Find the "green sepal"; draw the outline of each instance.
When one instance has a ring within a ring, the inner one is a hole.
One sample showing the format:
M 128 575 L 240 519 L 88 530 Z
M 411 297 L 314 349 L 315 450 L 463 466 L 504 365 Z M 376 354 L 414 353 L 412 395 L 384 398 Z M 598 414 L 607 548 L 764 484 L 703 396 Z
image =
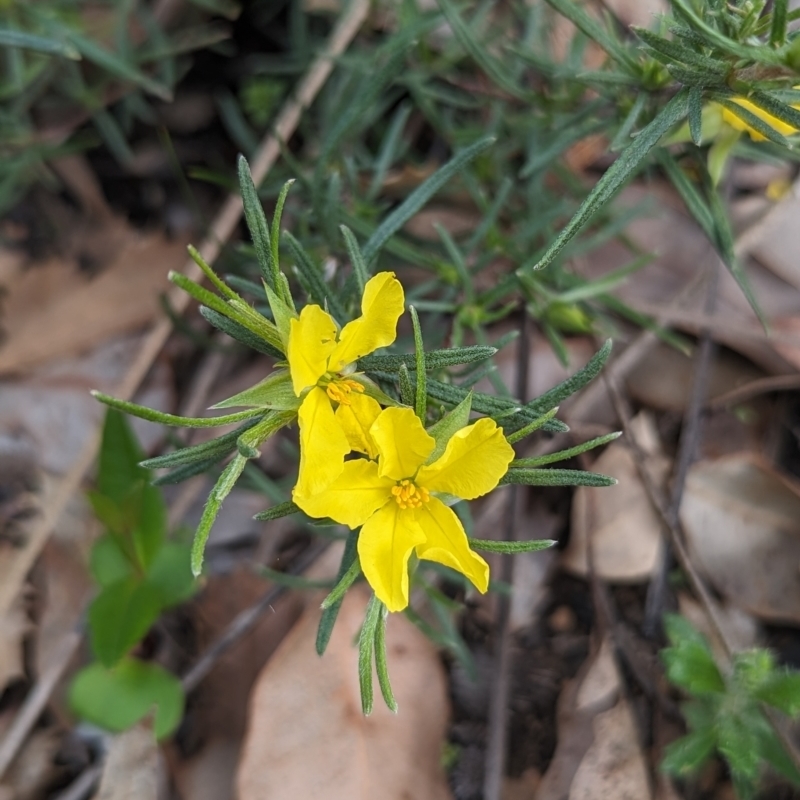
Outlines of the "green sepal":
M 298 410 L 301 402 L 294 392 L 289 371 L 282 369 L 272 373 L 259 383 L 239 393 L 212 406 L 211 409 L 221 409 L 235 407 L 255 407 L 283 411 Z
M 285 351 L 288 346 L 290 331 L 290 322 L 298 316 L 294 309 L 288 306 L 282 298 L 265 283 L 264 287 L 269 304 Z
M 425 463 L 430 464 L 437 460 L 443 454 L 450 439 L 455 433 L 468 425 L 471 411 L 473 394 L 470 392 L 464 400 L 428 429 L 427 433 L 435 439 L 435 445 L 433 450 Z

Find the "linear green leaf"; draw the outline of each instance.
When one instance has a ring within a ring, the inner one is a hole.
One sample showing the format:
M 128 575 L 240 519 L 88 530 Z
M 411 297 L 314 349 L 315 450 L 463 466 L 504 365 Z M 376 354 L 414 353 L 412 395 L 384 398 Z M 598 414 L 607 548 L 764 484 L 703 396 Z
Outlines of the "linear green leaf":
M 323 611 L 318 628 L 316 640 L 316 650 L 319 655 L 323 655 L 326 649 L 342 603 L 344 594 L 351 584 L 357 578 L 360 571 L 360 564 L 351 579 L 351 574 L 355 569 L 354 565 L 359 564 L 357 552 L 358 529 L 349 533 L 346 542 L 336 579 L 337 583 L 331 594 L 340 591 L 338 598 L 332 600 L 328 606 L 324 607 L 325 601 L 323 601 Z
M 51 55 L 63 56 L 71 60 L 81 60 L 81 54 L 72 44 L 55 39 L 37 35 L 3 26 L 0 30 L 0 47 L 6 47 L 24 49 Z
M 359 649 L 358 668 L 362 709 L 364 715 L 368 716 L 373 711 L 373 691 L 372 676 L 375 635 L 383 605 L 374 594 L 367 607 L 365 618 L 359 638 Z
M 475 345 L 471 346 L 428 351 L 424 353 L 425 369 L 432 370 L 484 360 L 493 356 L 498 351 L 495 347 Z M 416 353 L 407 354 L 370 356 L 360 359 L 358 363 L 359 369 L 366 371 L 376 371 L 395 372 L 404 364 L 410 368 L 415 368 L 416 362 Z
M 176 451 L 142 461 L 139 465 L 147 469 L 162 469 L 203 462 L 210 460 L 217 461 L 232 452 L 236 447 L 236 441 L 243 432 L 257 424 L 259 418 L 254 418 L 230 432 L 214 439 L 200 444 L 182 448 Z
M 104 404 L 139 418 L 166 425 L 180 427 L 201 428 L 216 427 L 240 421 L 265 414 L 263 409 L 249 409 L 245 411 L 215 417 L 203 418 L 185 417 L 165 413 L 107 395 L 94 389 L 90 394 Z
M 410 305 L 409 310 L 412 318 L 415 346 L 415 362 L 416 370 L 415 401 L 414 406 L 416 414 L 422 422 L 424 427 L 427 415 L 427 378 L 425 366 L 425 361 L 424 346 L 420 324 L 416 309 Z
M 200 313 L 211 325 L 247 347 L 263 354 L 281 359 L 285 356 L 281 351 L 267 342 L 261 337 L 228 317 L 223 315 L 216 311 L 205 306 L 200 306 Z
M 687 114 L 688 89 L 681 89 L 661 110 L 657 115 L 626 148 L 598 182 L 567 225 L 533 268 L 535 270 L 542 269 L 549 265 L 595 213 L 610 200 L 613 196 L 641 165 L 648 154 L 666 132 Z
M 245 218 L 255 250 L 259 267 L 262 277 L 274 291 L 279 292 L 276 277 L 276 268 L 272 252 L 268 225 L 264 211 L 253 180 L 249 165 L 245 157 L 240 155 L 238 161 L 238 174 L 244 210 Z
M 373 233 L 362 250 L 364 260 L 369 266 L 384 244 L 412 217 L 455 175 L 479 154 L 495 142 L 495 137 L 485 137 L 459 153 L 449 162 L 438 170 L 413 191 L 401 204 L 388 215 Z
M 261 521 L 269 521 L 285 517 L 300 512 L 300 508 L 292 501 L 286 501 L 256 514 L 253 519 Z
M 534 552 L 547 549 L 557 544 L 557 541 L 553 540 L 505 541 L 473 539 L 469 538 L 469 544 L 472 549 L 488 552 L 506 553 L 509 554 L 527 552 Z
M 567 460 L 597 447 L 602 446 L 618 438 L 622 432 L 614 432 L 591 440 L 571 448 L 558 452 L 537 457 L 516 459 L 508 466 L 511 468 L 530 468 L 539 467 L 551 463 Z
M 369 276 L 365 262 L 354 234 L 346 225 L 340 225 L 340 230 L 343 236 L 360 290 L 362 294 Z
M 312 300 L 319 305 L 323 307 L 327 306 L 330 312 L 337 321 L 343 323 L 348 317 L 340 302 L 336 292 L 331 291 L 324 281 L 320 270 L 298 240 L 289 231 L 284 231 L 283 236 L 294 259 L 299 275 L 303 278 Z
M 380 602 L 380 610 L 376 627 L 374 640 L 376 671 L 381 692 L 387 707 L 392 711 L 396 713 L 398 709 L 397 703 L 394 697 L 388 673 L 388 664 L 386 642 L 386 625 L 388 612 L 384 604 Z
M 501 485 L 562 486 L 578 486 L 603 487 L 617 485 L 617 479 L 597 473 L 579 470 L 559 469 L 510 469 L 500 481 Z
M 774 47 L 780 47 L 786 42 L 787 24 L 788 0 L 773 0 L 772 9 L 772 14 L 769 43 Z

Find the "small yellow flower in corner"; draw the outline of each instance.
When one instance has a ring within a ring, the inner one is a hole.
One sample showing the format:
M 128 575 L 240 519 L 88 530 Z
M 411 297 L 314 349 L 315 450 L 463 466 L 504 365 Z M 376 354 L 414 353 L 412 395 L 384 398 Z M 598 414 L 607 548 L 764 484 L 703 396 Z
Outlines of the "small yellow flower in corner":
M 352 528 L 362 526 L 358 541 L 358 552 L 363 573 L 378 597 L 390 611 L 402 611 L 409 603 L 408 562 L 413 551 L 419 558 L 435 561 L 461 572 L 483 593 L 488 589 L 489 567 L 482 557 L 471 550 L 463 527 L 456 514 L 435 495 L 441 493 L 469 500 L 482 496 L 495 488 L 514 457 L 513 450 L 494 421 L 484 418 L 456 432 L 450 439 L 440 457 L 430 464 L 426 463 L 435 447 L 435 441 L 424 429 L 418 417 L 409 408 L 389 408 L 381 411 L 368 431 L 379 460 L 358 459 L 345 462 L 340 475 L 323 491 L 309 495 L 295 489 L 294 500 L 311 517 L 329 517 Z
M 298 318 L 291 319 L 286 352 L 294 393 L 298 397 L 306 393 L 298 411 L 301 456 L 297 490 L 305 494 L 321 491 L 341 473 L 344 456 L 353 449 L 375 457 L 366 432 L 380 410 L 378 402 L 364 395 L 364 385 L 351 377 L 356 360 L 395 341 L 397 322 L 404 309 L 404 292 L 394 273 L 382 272 L 367 281 L 362 300 L 362 316 L 346 324 L 341 331 L 331 316 L 318 305 L 305 305 Z M 333 402 L 339 406 L 334 412 Z

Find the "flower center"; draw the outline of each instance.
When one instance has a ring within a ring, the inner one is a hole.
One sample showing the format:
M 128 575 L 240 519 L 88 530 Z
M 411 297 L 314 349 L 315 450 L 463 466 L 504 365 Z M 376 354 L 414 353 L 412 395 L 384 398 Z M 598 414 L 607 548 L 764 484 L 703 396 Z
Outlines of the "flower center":
M 330 399 L 342 405 L 351 405 L 350 394 L 354 391 L 362 394 L 365 390 L 363 386 L 355 380 L 335 378 L 330 381 L 326 387 L 326 391 Z
M 418 508 L 431 499 L 428 490 L 423 487 L 418 487 L 411 480 L 405 479 L 398 482 L 391 490 L 395 500 L 401 509 L 414 508 Z

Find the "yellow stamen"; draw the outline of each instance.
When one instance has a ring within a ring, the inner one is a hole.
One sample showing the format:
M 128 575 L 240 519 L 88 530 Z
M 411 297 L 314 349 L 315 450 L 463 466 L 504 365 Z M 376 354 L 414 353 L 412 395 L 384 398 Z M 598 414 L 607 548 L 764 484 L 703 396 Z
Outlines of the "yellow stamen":
M 431 499 L 428 490 L 423 487 L 418 487 L 410 480 L 404 479 L 392 488 L 391 492 L 400 508 L 403 509 L 412 508 L 418 508 Z
M 348 396 L 354 391 L 361 393 L 365 391 L 364 387 L 356 381 L 351 379 L 335 379 L 330 381 L 326 387 L 326 392 L 331 400 L 340 404 L 348 406 L 352 404 Z

